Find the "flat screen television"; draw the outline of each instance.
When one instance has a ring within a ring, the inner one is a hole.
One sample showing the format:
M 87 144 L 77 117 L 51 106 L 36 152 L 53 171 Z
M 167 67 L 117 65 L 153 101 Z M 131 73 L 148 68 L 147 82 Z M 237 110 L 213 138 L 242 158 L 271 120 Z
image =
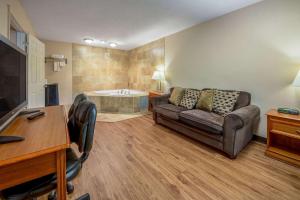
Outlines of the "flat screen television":
M 0 132 L 5 126 L 5 125 L 15 117 L 19 111 L 27 105 L 27 57 L 26 52 L 25 52 L 17 47 L 7 39 L 0 35 Z

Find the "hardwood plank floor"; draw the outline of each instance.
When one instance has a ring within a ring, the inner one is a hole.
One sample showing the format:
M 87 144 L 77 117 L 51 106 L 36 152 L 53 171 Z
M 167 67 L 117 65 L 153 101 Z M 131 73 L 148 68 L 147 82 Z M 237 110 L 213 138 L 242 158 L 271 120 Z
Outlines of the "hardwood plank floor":
M 74 180 L 75 192 L 68 198 L 73 199 L 87 192 L 91 194 L 92 199 L 107 200 L 180 200 L 223 199 L 237 200 L 242 199 L 281 199 L 300 199 L 300 169 L 270 158 L 264 155 L 265 145 L 254 141 L 234 160 L 227 158 L 213 149 L 159 125 L 155 125 L 150 115 L 115 123 L 109 123 L 97 122 L 93 149 L 89 158 L 86 162 L 79 177 Z

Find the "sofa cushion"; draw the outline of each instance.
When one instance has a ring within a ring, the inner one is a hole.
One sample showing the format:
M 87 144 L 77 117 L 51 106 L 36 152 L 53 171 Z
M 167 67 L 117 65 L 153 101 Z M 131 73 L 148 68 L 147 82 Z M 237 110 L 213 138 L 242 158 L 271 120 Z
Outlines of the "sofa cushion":
M 203 90 L 196 105 L 196 108 L 202 110 L 206 111 L 211 112 L 213 107 L 213 99 L 214 91 L 212 90 Z
M 154 111 L 160 114 L 168 117 L 175 120 L 179 120 L 179 113 L 183 111 L 188 110 L 186 108 L 178 106 L 176 106 L 172 104 L 161 104 L 163 105 L 159 105 L 154 108 Z
M 236 102 L 234 106 L 234 109 L 232 110 L 237 110 L 237 109 L 250 105 L 251 101 L 251 94 L 247 92 L 243 91 L 239 91 L 239 95 Z M 209 90 L 215 90 L 210 88 L 205 88 L 203 89 L 202 90 L 202 91 Z M 223 90 L 221 91 L 226 91 L 231 92 L 235 90 Z M 170 92 L 172 89 L 171 87 Z
M 186 89 L 182 99 L 180 103 L 180 106 L 184 107 L 188 109 L 193 109 L 195 106 L 199 98 L 201 92 L 200 90 L 192 89 Z
M 180 103 L 183 97 L 185 90 L 184 88 L 178 87 L 174 87 L 172 90 L 171 95 L 169 99 L 169 102 L 175 105 L 176 106 L 178 106 Z
M 218 90 L 214 90 L 213 105 L 213 112 L 217 113 L 217 114 L 225 116 L 227 114 L 233 111 L 235 105 L 237 101 L 239 94 L 239 92 L 237 91 L 228 91 Z
M 223 130 L 224 117 L 214 113 L 208 112 L 202 110 L 194 109 L 195 110 L 190 110 L 184 111 L 180 113 L 179 117 L 181 121 L 187 124 L 198 128 L 205 131 L 216 134 L 222 134 Z

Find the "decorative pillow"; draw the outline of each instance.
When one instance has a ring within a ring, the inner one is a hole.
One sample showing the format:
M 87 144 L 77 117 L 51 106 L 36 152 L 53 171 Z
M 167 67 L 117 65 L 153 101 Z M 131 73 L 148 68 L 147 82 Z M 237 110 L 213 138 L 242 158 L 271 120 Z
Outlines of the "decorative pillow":
M 193 109 L 196 104 L 200 95 L 201 91 L 193 89 L 186 89 L 182 99 L 180 103 L 180 106 L 184 107 L 188 109 Z
M 224 116 L 229 113 L 233 111 L 234 107 L 235 104 L 239 95 L 239 92 L 237 91 L 230 91 L 216 90 L 214 91 L 213 104 L 213 112 L 214 112 L 220 115 Z
M 196 105 L 196 108 L 199 109 L 206 111 L 211 112 L 213 108 L 213 101 L 214 91 L 212 90 L 203 90 L 200 95 L 199 99 Z
M 178 87 L 174 87 L 174 88 L 169 99 L 169 101 L 170 103 L 176 105 L 177 107 L 180 103 L 184 94 L 185 90 L 184 88 Z

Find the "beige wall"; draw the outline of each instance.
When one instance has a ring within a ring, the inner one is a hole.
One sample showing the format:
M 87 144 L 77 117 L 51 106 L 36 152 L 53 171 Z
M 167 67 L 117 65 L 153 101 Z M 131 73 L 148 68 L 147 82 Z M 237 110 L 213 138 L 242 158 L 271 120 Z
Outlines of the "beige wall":
M 50 41 L 43 41 L 45 44 L 45 51 L 46 57 L 51 55 L 54 54 L 63 54 L 67 58 L 68 62 L 66 66 L 62 68 L 63 69 L 59 72 L 54 72 L 53 69 L 53 63 L 46 63 L 45 68 L 45 76 L 49 84 L 50 83 L 58 83 L 59 87 L 59 92 L 60 104 L 65 105 L 72 104 L 72 45 L 71 43 L 67 43 Z
M 98 90 L 113 89 L 128 88 L 128 52 L 126 51 L 96 47 L 74 44 L 73 45 L 73 96 L 81 92 Z
M 262 136 L 266 136 L 266 118 L 264 114 L 271 108 L 275 108 L 281 106 L 296 107 L 300 107 L 300 88 L 293 88 L 291 84 L 300 66 L 300 0 L 267 0 L 263 2 L 240 10 L 227 15 L 191 28 L 173 35 L 166 38 L 166 67 L 167 78 L 171 86 L 177 86 L 201 88 L 207 87 L 242 90 L 249 91 L 252 95 L 252 103 L 258 105 L 261 109 L 261 121 L 260 128 L 257 134 Z
M 157 89 L 157 81 L 153 80 L 152 79 L 153 72 L 159 68 L 163 68 L 164 71 L 164 50 L 165 42 L 164 38 L 159 40 L 155 41 L 145 45 L 129 51 L 129 69 L 128 73 L 129 81 L 129 88 L 133 89 L 144 90 L 148 91 Z
M 10 7 L 10 11 L 21 26 L 24 30 L 26 32 L 35 35 L 35 32 L 33 27 L 24 9 L 19 0 L 0 0 L 6 2 Z

